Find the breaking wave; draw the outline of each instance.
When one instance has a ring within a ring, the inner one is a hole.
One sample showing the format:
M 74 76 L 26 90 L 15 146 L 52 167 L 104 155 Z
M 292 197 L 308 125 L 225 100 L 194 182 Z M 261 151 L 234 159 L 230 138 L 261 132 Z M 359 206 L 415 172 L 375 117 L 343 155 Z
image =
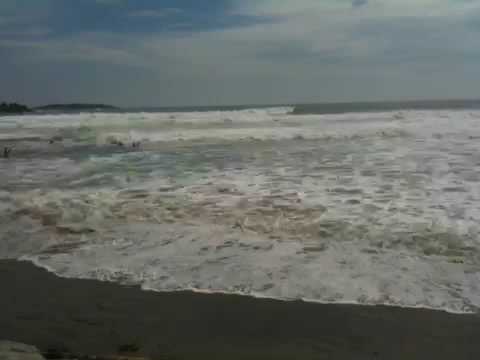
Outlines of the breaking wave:
M 193 290 L 211 292 L 225 292 L 284 299 L 423 307 L 459 312 L 477 311 L 480 306 L 480 226 L 479 159 L 480 111 L 414 111 L 312 115 L 291 115 L 288 108 L 219 112 L 185 113 L 77 114 L 11 117 L 0 120 L 0 143 L 14 146 L 12 158 L 0 160 L 4 188 L 0 193 L 0 258 L 28 259 L 62 276 L 114 281 L 160 291 Z M 142 145 L 133 147 L 131 141 Z

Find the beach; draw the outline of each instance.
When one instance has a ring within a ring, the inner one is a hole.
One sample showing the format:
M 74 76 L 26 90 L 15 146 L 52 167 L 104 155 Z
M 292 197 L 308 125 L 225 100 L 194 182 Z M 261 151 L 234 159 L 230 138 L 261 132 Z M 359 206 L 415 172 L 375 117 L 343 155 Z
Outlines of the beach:
M 98 281 L 60 278 L 27 262 L 1 260 L 0 265 L 0 281 L 3 290 L 0 299 L 0 338 L 32 344 L 44 351 L 51 349 L 64 349 L 81 355 L 105 355 L 117 353 L 122 345 L 135 344 L 139 349 L 138 353 L 155 359 L 423 359 L 480 359 L 480 316 L 470 314 L 455 315 L 440 311 L 379 306 L 327 305 L 297 301 L 289 302 L 232 295 L 202 294 L 187 292 L 164 293 L 143 291 L 138 288 Z
M 117 0 L 0 0 L 0 80 L 0 360 L 54 360 L 305 359 L 480 360 L 480 111 L 478 58 L 480 1 L 460 0 L 229 1 Z
M 0 0 L 0 10 L 0 114 L 0 360 L 251 360 L 322 359 L 383 360 L 480 360 L 480 113 L 478 53 L 480 1 L 464 0 L 411 1 L 375 0 L 314 1 L 230 0 L 201 1 L 147 0 Z
M 385 111 L 381 105 L 366 112 L 324 114 L 321 109 L 302 115 L 288 108 L 166 112 L 59 113 L 4 116 L 0 123 L 0 145 L 13 149 L 0 163 L 3 185 L 0 194 L 0 270 L 1 292 L 0 338 L 35 345 L 50 358 L 86 360 L 85 356 L 114 356 L 126 349 L 134 356 L 169 359 L 480 359 L 480 287 L 480 206 L 479 111 L 474 109 Z

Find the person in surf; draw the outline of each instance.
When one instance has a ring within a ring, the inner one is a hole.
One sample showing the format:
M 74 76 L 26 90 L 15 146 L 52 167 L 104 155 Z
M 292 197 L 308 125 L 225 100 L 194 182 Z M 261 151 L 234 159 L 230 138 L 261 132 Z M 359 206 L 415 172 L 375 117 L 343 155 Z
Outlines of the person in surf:
M 5 158 L 9 158 L 10 156 L 10 152 L 11 154 L 12 148 L 10 147 L 4 147 L 3 153 L 3 157 Z

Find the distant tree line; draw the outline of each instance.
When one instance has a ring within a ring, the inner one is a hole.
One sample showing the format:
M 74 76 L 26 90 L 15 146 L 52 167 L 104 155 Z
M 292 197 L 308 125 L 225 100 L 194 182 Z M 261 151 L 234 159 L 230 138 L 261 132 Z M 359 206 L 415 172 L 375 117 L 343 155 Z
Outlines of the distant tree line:
M 0 113 L 21 113 L 30 112 L 31 110 L 26 106 L 21 104 L 15 103 L 9 103 L 4 102 L 0 103 Z
M 47 110 L 52 111 L 56 110 L 61 111 L 65 111 L 94 110 L 98 109 L 101 110 L 112 110 L 116 108 L 109 105 L 101 104 L 79 103 L 72 103 L 70 104 L 53 104 L 42 106 L 34 108 L 37 110 Z

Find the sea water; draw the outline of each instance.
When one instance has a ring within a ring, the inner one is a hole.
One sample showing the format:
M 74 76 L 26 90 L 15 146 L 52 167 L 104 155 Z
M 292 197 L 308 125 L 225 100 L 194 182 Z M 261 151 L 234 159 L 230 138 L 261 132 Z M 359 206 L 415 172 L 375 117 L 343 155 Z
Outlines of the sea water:
M 480 306 L 480 111 L 475 109 L 400 110 L 335 113 L 300 111 L 287 107 L 197 111 L 166 111 L 24 115 L 0 117 L 0 146 L 14 147 L 9 159 L 0 159 L 0 258 L 27 259 L 62 276 L 113 281 L 159 291 L 192 290 L 210 292 L 223 292 L 284 299 L 425 307 L 458 312 L 476 311 Z

